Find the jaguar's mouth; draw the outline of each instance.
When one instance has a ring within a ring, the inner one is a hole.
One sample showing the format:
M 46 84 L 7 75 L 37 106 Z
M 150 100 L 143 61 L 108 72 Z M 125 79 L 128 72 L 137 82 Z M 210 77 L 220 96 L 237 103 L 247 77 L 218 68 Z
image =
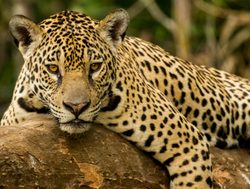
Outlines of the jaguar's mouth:
M 64 123 L 60 123 L 60 128 L 61 130 L 71 134 L 78 133 L 83 133 L 89 130 L 91 125 L 92 125 L 92 122 L 85 121 L 78 119 L 74 119 L 74 120 Z

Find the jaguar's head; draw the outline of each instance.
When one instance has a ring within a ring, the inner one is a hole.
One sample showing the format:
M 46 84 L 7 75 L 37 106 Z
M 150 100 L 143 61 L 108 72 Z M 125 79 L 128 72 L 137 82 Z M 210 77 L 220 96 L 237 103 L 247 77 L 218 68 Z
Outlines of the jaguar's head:
M 10 21 L 10 31 L 24 59 L 25 74 L 29 79 L 29 86 L 36 97 L 38 97 L 45 107 L 49 108 L 50 112 L 58 121 L 61 129 L 70 133 L 81 133 L 87 130 L 98 114 L 101 108 L 107 106 L 110 90 L 112 83 L 115 79 L 115 75 L 117 55 L 117 49 L 121 44 L 125 35 L 128 23 L 128 13 L 124 10 L 118 9 L 107 16 L 99 22 L 93 20 L 88 16 L 72 11 L 64 11 L 54 15 L 43 21 L 39 24 L 36 24 L 27 18 L 19 15 L 13 17 Z

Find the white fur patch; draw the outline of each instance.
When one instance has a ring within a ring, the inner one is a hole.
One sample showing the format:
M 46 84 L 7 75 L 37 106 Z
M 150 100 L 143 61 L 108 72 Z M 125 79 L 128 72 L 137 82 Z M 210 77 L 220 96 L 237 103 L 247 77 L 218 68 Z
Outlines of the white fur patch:
M 77 125 L 73 123 L 71 124 L 72 123 L 67 123 L 65 124 L 60 124 L 60 128 L 61 130 L 66 132 L 70 134 L 76 134 L 83 133 L 89 130 L 91 125 L 91 123 L 85 123 L 78 125 Z

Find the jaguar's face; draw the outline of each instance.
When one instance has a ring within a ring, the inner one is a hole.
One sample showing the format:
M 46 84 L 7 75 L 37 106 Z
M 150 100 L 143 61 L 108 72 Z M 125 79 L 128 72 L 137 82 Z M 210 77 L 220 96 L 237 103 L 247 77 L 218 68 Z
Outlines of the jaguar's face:
M 54 45 L 54 50 L 49 51 L 42 48 L 36 52 L 42 51 L 37 54 L 46 54 L 46 58 L 42 62 L 40 68 L 42 76 L 33 82 L 31 85 L 41 90 L 42 88 L 44 93 L 38 94 L 42 100 L 46 103 L 54 117 L 58 119 L 61 129 L 70 132 L 82 132 L 87 129 L 103 106 L 105 106 L 111 85 L 114 78 L 112 78 L 113 72 L 113 66 L 115 62 L 115 58 L 106 44 L 97 46 L 92 44 L 79 43 L 73 39 L 64 36 L 64 41 L 68 41 L 71 45 L 67 44 L 63 45 Z M 105 54 L 100 52 L 107 52 Z
M 49 108 L 51 113 L 58 121 L 61 129 L 70 133 L 81 133 L 87 130 L 97 115 L 101 108 L 107 105 L 108 101 L 108 96 L 112 83 L 115 78 L 116 49 L 121 41 L 125 30 L 123 24 L 127 23 L 127 14 L 120 10 L 109 15 L 99 23 L 94 22 L 88 17 L 72 12 L 63 12 L 53 16 L 37 25 L 25 18 L 17 18 L 9 25 L 13 27 L 12 34 L 19 43 L 19 48 L 23 55 L 27 67 L 29 71 L 30 81 L 30 86 L 35 95 Z M 29 27 L 26 27 L 27 23 Z M 21 34 L 26 36 L 20 36 Z

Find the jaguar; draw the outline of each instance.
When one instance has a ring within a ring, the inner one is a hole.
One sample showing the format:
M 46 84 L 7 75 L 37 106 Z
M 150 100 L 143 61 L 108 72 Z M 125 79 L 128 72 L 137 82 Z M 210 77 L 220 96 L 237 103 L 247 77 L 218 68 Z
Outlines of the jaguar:
M 126 36 L 129 19 L 128 13 L 123 9 L 117 9 L 109 14 L 103 19 L 98 21 L 82 13 L 67 10 L 53 15 L 37 24 L 26 17 L 21 15 L 13 16 L 9 24 L 10 31 L 18 48 L 22 55 L 24 63 L 16 83 L 11 103 L 2 118 L 1 125 L 8 125 L 19 124 L 35 116 L 48 117 L 53 118 L 62 130 L 72 134 L 86 132 L 93 123 L 98 123 L 121 135 L 164 165 L 169 173 L 171 189 L 181 189 L 185 188 L 198 189 L 212 188 L 212 169 L 209 145 L 224 148 L 245 145 L 250 135 L 249 127 L 250 123 L 250 81 L 216 69 L 196 65 L 173 56 L 158 46 L 135 37 Z

